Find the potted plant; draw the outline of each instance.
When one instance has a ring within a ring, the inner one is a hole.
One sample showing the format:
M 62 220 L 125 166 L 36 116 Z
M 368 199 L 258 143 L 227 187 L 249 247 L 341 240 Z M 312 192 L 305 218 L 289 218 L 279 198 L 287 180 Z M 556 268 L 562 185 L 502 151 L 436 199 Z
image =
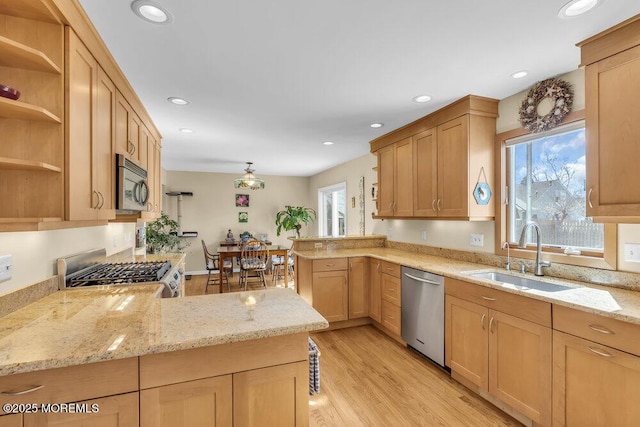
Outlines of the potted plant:
M 170 219 L 166 213 L 162 212 L 160 217 L 154 221 L 147 223 L 145 229 L 147 248 L 147 253 L 159 253 L 180 252 L 190 244 L 178 237 L 179 225 L 176 221 Z
M 284 210 L 277 212 L 275 223 L 277 226 L 277 235 L 280 236 L 282 229 L 289 231 L 291 230 L 295 230 L 297 238 L 300 238 L 300 230 L 303 224 L 307 224 L 310 222 L 314 222 L 316 218 L 316 212 L 311 208 L 299 206 L 295 207 L 287 205 Z

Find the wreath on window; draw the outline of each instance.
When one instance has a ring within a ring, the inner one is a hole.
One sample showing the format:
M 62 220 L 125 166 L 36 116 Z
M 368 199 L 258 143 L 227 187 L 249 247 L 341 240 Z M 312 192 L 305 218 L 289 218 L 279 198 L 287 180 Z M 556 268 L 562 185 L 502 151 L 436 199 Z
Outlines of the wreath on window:
M 533 133 L 538 133 L 552 129 L 559 125 L 571 111 L 574 95 L 570 83 L 557 78 L 550 78 L 537 83 L 528 91 L 526 96 L 522 103 L 519 111 L 520 123 L 525 129 Z M 549 99 L 552 104 L 551 110 L 546 114 L 541 116 L 538 112 L 538 105 L 545 99 Z

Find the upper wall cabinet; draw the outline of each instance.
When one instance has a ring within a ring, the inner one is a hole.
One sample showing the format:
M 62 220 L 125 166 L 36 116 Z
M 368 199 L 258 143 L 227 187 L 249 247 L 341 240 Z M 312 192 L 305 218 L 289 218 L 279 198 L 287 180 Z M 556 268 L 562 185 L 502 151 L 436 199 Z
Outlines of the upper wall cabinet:
M 0 231 L 36 230 L 63 223 L 64 215 L 64 137 L 63 128 L 64 108 L 64 34 L 62 25 L 43 3 L 35 0 L 29 2 L 0 0 L 0 83 L 20 91 L 20 98 L 16 100 L 0 97 L 0 220 Z
M 72 30 L 67 27 L 67 118 L 67 144 L 66 148 L 67 188 L 66 211 L 68 220 L 106 220 L 115 218 L 114 192 L 112 179 L 115 172 L 114 156 L 112 152 L 115 124 L 115 110 L 116 92 L 115 87 L 86 47 Z
M 640 173 L 638 162 L 640 153 L 640 15 L 620 24 L 581 43 L 582 66 L 585 66 L 586 92 L 586 125 L 587 215 L 601 221 L 636 222 L 640 221 Z
M 478 204 L 472 194 L 479 180 L 493 187 L 495 122 L 498 115 L 498 100 L 469 95 L 440 110 L 370 142 L 371 152 L 376 154 L 378 159 L 378 218 L 423 218 L 485 220 L 494 218 L 494 202 Z

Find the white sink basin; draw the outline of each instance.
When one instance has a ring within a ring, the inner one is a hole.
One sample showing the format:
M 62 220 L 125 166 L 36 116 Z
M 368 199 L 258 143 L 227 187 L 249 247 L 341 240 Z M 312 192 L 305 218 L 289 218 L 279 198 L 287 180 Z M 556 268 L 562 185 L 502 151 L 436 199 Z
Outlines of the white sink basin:
M 572 287 L 547 282 L 530 278 L 522 277 L 500 272 L 475 272 L 468 275 L 480 279 L 486 279 L 505 284 L 513 285 L 516 289 L 523 290 L 531 289 L 546 292 L 557 292 L 572 289 Z

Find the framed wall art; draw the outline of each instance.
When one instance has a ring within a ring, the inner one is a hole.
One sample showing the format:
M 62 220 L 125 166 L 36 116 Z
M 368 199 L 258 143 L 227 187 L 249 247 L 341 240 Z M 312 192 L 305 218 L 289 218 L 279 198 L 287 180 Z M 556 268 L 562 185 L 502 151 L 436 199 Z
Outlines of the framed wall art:
M 238 215 L 238 219 L 239 223 L 248 223 L 248 212 L 239 212 Z
M 236 207 L 249 207 L 249 195 L 247 194 L 236 194 L 235 197 L 235 203 Z

